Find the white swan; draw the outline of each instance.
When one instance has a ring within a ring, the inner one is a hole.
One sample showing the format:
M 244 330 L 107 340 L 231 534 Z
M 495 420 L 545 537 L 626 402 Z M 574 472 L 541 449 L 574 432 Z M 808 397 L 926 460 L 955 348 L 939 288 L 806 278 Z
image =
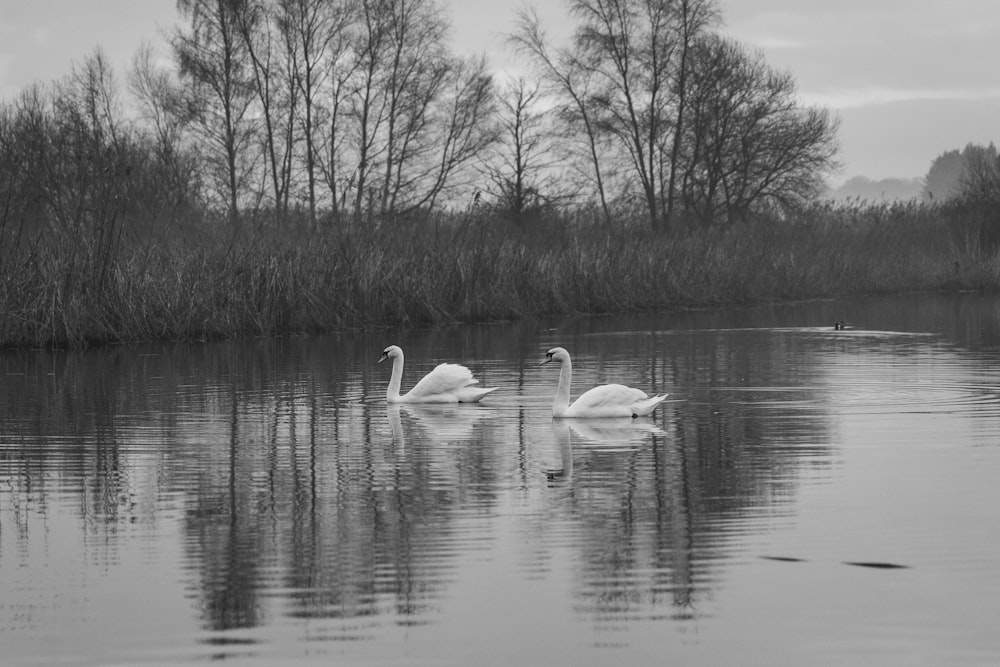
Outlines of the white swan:
M 404 362 L 403 352 L 398 346 L 392 345 L 384 349 L 378 363 L 391 358 L 393 362 L 392 372 L 385 399 L 390 403 L 440 403 L 477 402 L 497 388 L 480 388 L 475 386 L 478 382 L 469 369 L 461 365 L 446 363 L 440 364 L 419 381 L 409 392 L 403 395 L 399 394 Z
M 655 407 L 667 398 L 667 394 L 657 395 L 650 397 L 643 391 L 618 384 L 610 384 L 597 386 L 580 395 L 574 403 L 570 404 L 570 388 L 572 373 L 572 365 L 570 355 L 564 348 L 556 347 L 548 351 L 542 364 L 555 361 L 561 364 L 559 382 L 552 410 L 553 418 L 589 418 L 634 417 L 649 415 Z

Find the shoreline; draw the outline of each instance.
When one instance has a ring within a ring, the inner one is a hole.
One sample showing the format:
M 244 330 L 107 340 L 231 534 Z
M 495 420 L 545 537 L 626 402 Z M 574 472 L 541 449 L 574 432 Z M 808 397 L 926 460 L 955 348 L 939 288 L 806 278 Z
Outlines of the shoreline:
M 39 248 L 31 261 L 13 262 L 9 252 L 0 274 L 0 348 L 83 348 L 115 343 L 191 341 L 374 330 L 397 327 L 518 321 L 525 318 L 637 313 L 665 310 L 736 306 L 912 292 L 1000 291 L 1000 249 L 984 248 L 979 231 L 925 206 L 898 215 L 865 219 L 836 212 L 825 219 L 814 213 L 804 220 L 764 220 L 740 226 L 667 236 L 627 227 L 614 229 L 544 224 L 525 230 L 484 217 L 458 225 L 426 224 L 358 230 L 263 230 L 241 240 L 203 234 L 159 239 L 149 244 L 125 243 L 103 255 L 88 254 L 85 243 L 63 243 Z

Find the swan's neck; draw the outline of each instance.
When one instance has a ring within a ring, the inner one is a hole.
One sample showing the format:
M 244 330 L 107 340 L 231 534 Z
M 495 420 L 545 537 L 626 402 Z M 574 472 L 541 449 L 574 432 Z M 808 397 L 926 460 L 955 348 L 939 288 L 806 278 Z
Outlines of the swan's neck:
M 404 361 L 403 355 L 401 354 L 393 358 L 393 366 L 389 384 L 387 389 L 386 396 L 388 402 L 398 402 L 400 395 L 400 390 Z
M 562 413 L 570 404 L 570 389 L 572 374 L 572 367 L 571 362 L 568 358 L 560 364 L 560 369 L 559 382 L 553 405 L 553 410 L 554 414 Z

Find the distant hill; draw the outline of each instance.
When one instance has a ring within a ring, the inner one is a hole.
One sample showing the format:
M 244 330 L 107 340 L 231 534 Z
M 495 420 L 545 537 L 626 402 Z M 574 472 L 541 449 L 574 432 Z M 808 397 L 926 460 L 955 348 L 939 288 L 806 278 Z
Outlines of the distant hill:
M 903 179 L 899 178 L 892 178 L 873 180 L 863 176 L 857 176 L 851 178 L 838 188 L 832 188 L 827 191 L 825 198 L 838 201 L 850 199 L 857 199 L 870 202 L 902 201 L 921 198 L 924 190 L 924 178 Z

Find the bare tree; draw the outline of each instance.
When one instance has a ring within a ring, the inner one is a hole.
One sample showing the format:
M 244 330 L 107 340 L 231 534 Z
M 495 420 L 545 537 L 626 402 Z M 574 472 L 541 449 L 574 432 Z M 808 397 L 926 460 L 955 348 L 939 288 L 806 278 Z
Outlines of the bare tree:
M 581 21 L 574 36 L 583 61 L 595 78 L 596 88 L 587 101 L 596 116 L 598 128 L 614 137 L 628 156 L 639 184 L 651 227 L 657 229 L 663 222 L 663 154 L 671 127 L 669 119 L 671 65 L 678 42 L 675 29 L 673 0 L 571 0 L 570 10 Z
M 246 0 L 232 4 L 235 24 L 248 56 L 263 132 L 260 138 L 266 173 L 270 178 L 273 203 L 277 217 L 281 219 L 287 217 L 292 183 L 292 159 L 295 140 L 294 133 L 299 91 L 295 84 L 292 71 L 293 60 L 287 49 L 287 41 L 280 39 L 276 24 L 281 23 L 280 8 L 264 0 Z
M 687 93 L 687 83 L 691 60 L 691 53 L 698 39 L 718 22 L 719 14 L 712 0 L 677 0 L 675 15 L 679 44 L 673 71 L 674 103 L 675 109 L 668 169 L 668 181 L 666 186 L 665 227 L 670 228 L 674 222 L 678 176 L 682 169 L 682 144 L 688 112 Z
M 685 131 L 686 165 L 683 181 L 684 204 L 705 224 L 723 220 L 730 222 L 746 219 L 751 207 L 757 204 L 795 205 L 815 195 L 822 186 L 821 175 L 835 166 L 837 122 L 826 110 L 802 107 L 798 104 L 794 82 L 788 74 L 770 69 L 759 53 L 749 53 L 735 41 L 717 36 L 711 36 L 700 41 L 695 50 L 690 73 L 690 120 Z
M 189 104 L 204 142 L 203 160 L 214 188 L 227 207 L 229 220 L 234 224 L 238 222 L 241 198 L 249 192 L 250 180 L 257 159 L 252 147 L 256 129 L 250 113 L 256 95 L 251 73 L 247 71 L 248 56 L 245 41 L 240 37 L 237 14 L 243 3 L 239 0 L 177 0 L 179 13 L 190 22 L 185 30 L 179 28 L 174 32 L 171 41 L 182 79 L 189 83 Z
M 328 190 L 331 216 L 336 221 L 347 208 L 356 177 L 356 164 L 351 154 L 356 140 L 352 135 L 357 86 L 365 61 L 356 50 L 361 41 L 359 34 L 363 6 L 347 0 L 340 4 L 322 0 L 291 0 L 295 2 L 318 3 L 318 11 L 329 12 L 328 20 L 316 19 L 315 32 L 302 26 L 297 29 L 315 37 L 300 36 L 302 51 L 298 68 L 298 81 L 304 97 L 304 132 L 306 140 L 306 165 L 313 165 L 314 176 L 307 174 L 312 194 L 321 179 Z M 316 49 L 313 60 L 305 55 L 306 51 Z
M 564 100 L 558 108 L 558 115 L 566 121 L 566 125 L 572 129 L 566 133 L 570 142 L 581 141 L 584 146 L 585 162 L 589 165 L 605 223 L 610 224 L 611 216 L 605 183 L 604 166 L 607 158 L 600 149 L 600 139 L 595 118 L 588 103 L 593 76 L 581 61 L 580 55 L 568 49 L 560 49 L 553 52 L 548 44 L 537 14 L 534 10 L 525 9 L 518 12 L 516 31 L 508 37 L 508 42 L 532 61 L 540 74 L 540 78 L 556 96 Z M 584 132 L 576 131 L 579 126 Z
M 369 180 L 377 154 L 377 137 L 385 121 L 385 113 L 382 95 L 382 68 L 389 41 L 387 18 L 384 9 L 384 2 L 380 0 L 363 0 L 359 5 L 359 28 L 356 32 L 357 37 L 350 48 L 358 59 L 349 95 L 349 104 L 351 119 L 356 129 L 354 148 L 357 156 L 352 181 L 355 189 L 354 206 L 355 222 L 365 218 L 366 196 L 370 201 Z
M 114 224 L 120 202 L 118 190 L 125 168 L 120 158 L 126 153 L 127 135 L 117 82 L 110 64 L 101 50 L 97 49 L 93 54 L 74 67 L 72 73 L 54 88 L 53 113 L 60 150 L 73 160 L 53 159 L 50 164 L 62 172 L 61 183 L 52 185 L 70 198 L 58 210 L 57 216 L 64 224 L 76 227 L 91 224 L 99 230 Z
M 0 163 L 0 239 L 4 250 L 18 247 L 27 233 L 39 231 L 46 226 L 49 216 L 49 197 L 47 193 L 48 163 L 52 149 L 51 136 L 54 130 L 47 95 L 39 83 L 24 90 L 11 102 L 0 106 L 0 154 L 4 155 Z M 2 252 L 0 260 L 5 259 L 8 253 Z
M 499 100 L 499 136 L 496 149 L 485 167 L 485 173 L 491 184 L 489 191 L 497 200 L 499 208 L 516 223 L 522 223 L 529 211 L 540 209 L 553 177 L 550 169 L 551 151 L 546 130 L 545 117 L 538 107 L 540 99 L 539 85 L 528 84 L 523 77 L 508 82 Z
M 334 77 L 337 100 L 345 87 L 345 114 L 330 114 L 341 136 L 350 137 L 350 144 L 340 143 L 340 156 L 351 155 L 354 165 L 345 187 L 353 188 L 354 220 L 390 217 L 434 206 L 442 194 L 451 187 L 460 167 L 469 163 L 489 135 L 488 115 L 492 109 L 492 80 L 483 61 L 454 59 L 445 46 L 449 27 L 436 0 L 366 0 L 358 5 L 353 41 L 348 50 L 354 58 L 340 69 L 349 75 Z M 337 146 L 337 137 L 330 134 L 329 146 Z
M 402 178 L 407 163 L 415 158 L 422 148 L 419 143 L 428 121 L 428 111 L 432 102 L 438 98 L 448 72 L 447 51 L 444 44 L 448 26 L 439 7 L 435 3 L 422 0 L 397 0 L 388 4 L 389 47 L 385 67 L 386 128 L 382 158 L 383 170 L 379 209 L 382 216 L 396 208 L 396 202 L 405 184 Z
M 67 282 L 77 282 L 81 291 L 101 295 L 125 231 L 125 212 L 129 205 L 130 160 L 133 154 L 131 129 L 124 119 L 119 88 L 110 63 L 99 48 L 74 67 L 70 75 L 54 86 L 52 100 L 52 125 L 48 141 L 51 148 L 45 159 L 51 220 L 58 231 L 58 242 L 72 244 Z
M 496 141 L 497 133 L 494 121 L 495 107 L 495 93 L 492 75 L 485 58 L 451 59 L 445 80 L 450 83 L 436 102 L 427 145 L 431 148 L 415 167 L 415 191 L 418 195 L 411 198 L 407 210 L 412 211 L 419 208 L 432 209 L 440 197 L 449 190 L 457 190 L 466 186 L 467 182 L 456 180 L 457 176 Z M 473 177 L 467 172 L 467 180 Z
M 220 201 L 225 201 L 232 221 L 237 221 L 240 207 L 269 192 L 279 215 L 287 211 L 296 195 L 307 200 L 310 223 L 317 222 L 318 183 L 327 184 L 333 218 L 350 208 L 356 221 L 434 206 L 453 189 L 478 149 L 492 141 L 493 89 L 485 63 L 454 58 L 447 47 L 448 23 L 438 0 L 179 0 L 178 6 L 188 25 L 174 32 L 172 43 L 186 92 L 184 116 L 191 118 L 190 131 L 196 134 L 209 181 Z
M 192 119 L 187 112 L 183 91 L 173 72 L 157 66 L 154 52 L 148 44 L 143 44 L 134 56 L 129 76 L 129 87 L 138 107 L 138 118 L 151 133 L 152 153 L 155 165 L 150 178 L 156 182 L 149 183 L 147 196 L 140 199 L 148 207 L 151 203 L 154 208 L 148 211 L 154 218 L 158 212 L 159 200 L 164 200 L 162 206 L 175 214 L 180 208 L 193 206 L 198 196 L 198 167 L 195 155 L 186 145 L 186 133 Z
M 317 191 L 318 173 L 321 168 L 321 141 L 318 134 L 322 110 L 319 100 L 328 81 L 332 80 L 331 133 L 335 133 L 341 86 L 347 76 L 338 70 L 345 54 L 353 3 L 348 1 L 312 0 L 279 0 L 282 12 L 280 24 L 291 63 L 295 87 L 302 96 L 302 102 L 298 117 L 298 125 L 303 141 L 305 175 L 310 224 L 315 225 L 317 220 Z M 330 161 L 333 211 L 337 211 L 335 160 Z
M 560 116 L 576 130 L 576 136 L 586 137 L 598 192 L 606 220 L 610 220 L 606 183 L 609 165 L 628 164 L 627 171 L 620 171 L 626 182 L 636 184 L 651 228 L 668 228 L 674 215 L 676 187 L 682 160 L 682 132 L 688 109 L 686 97 L 689 54 L 695 39 L 718 21 L 714 0 L 570 0 L 569 9 L 577 21 L 572 48 L 550 51 L 535 15 L 526 11 L 519 15 L 518 29 L 510 39 L 517 48 L 529 55 L 553 90 L 558 91 L 565 100 Z

